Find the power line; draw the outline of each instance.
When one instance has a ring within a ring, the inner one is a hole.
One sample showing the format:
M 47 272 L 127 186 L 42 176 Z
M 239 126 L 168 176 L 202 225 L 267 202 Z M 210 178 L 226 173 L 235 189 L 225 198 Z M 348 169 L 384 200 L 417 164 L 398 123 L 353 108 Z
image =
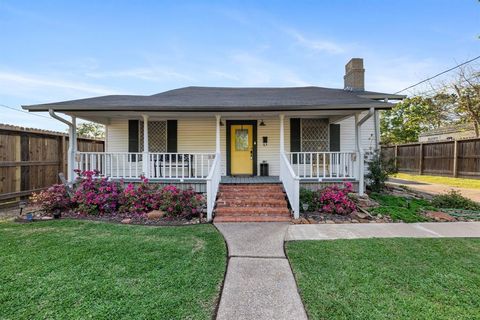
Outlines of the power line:
M 464 62 L 446 70 L 439 73 L 433 76 L 423 80 L 415 84 L 398 91 L 394 93 L 397 94 L 406 90 L 410 89 L 414 87 L 431 80 L 439 76 L 449 72 L 464 65 L 472 62 L 478 59 L 480 59 L 480 56 L 478 56 L 474 58 Z
M 12 107 L 2 104 L 0 104 L 0 107 L 2 107 L 16 111 L 31 115 L 40 117 L 45 118 L 51 120 L 55 120 L 50 117 L 39 114 L 33 113 L 31 113 L 27 111 L 22 110 Z

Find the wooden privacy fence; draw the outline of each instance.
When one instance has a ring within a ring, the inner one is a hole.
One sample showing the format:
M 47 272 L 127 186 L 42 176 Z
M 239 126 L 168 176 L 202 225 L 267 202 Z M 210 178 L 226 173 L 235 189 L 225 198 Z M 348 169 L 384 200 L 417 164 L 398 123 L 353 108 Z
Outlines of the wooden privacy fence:
M 460 140 L 422 143 L 415 143 L 381 147 L 382 155 L 387 159 L 394 159 L 398 171 L 409 173 L 472 178 L 480 178 L 480 138 Z
M 56 132 L 5 125 L 0 124 L 0 203 L 16 201 L 22 197 L 30 195 L 33 192 L 41 190 L 60 181 L 57 175 L 61 172 L 67 174 L 67 161 L 68 139 L 67 134 Z M 78 150 L 88 152 L 104 152 L 104 141 L 84 138 L 78 138 Z

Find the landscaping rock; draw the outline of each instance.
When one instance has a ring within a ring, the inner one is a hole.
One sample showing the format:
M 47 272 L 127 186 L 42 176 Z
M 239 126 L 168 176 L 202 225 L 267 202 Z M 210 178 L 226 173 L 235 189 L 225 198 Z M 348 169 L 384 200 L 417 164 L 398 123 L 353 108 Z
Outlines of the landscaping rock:
M 310 224 L 315 224 L 318 222 L 316 220 L 312 218 L 309 218 L 307 219 Z
M 150 220 L 156 220 L 161 218 L 165 216 L 165 213 L 163 211 L 159 210 L 154 210 L 148 213 L 147 214 L 147 219 Z
M 369 216 L 365 213 L 361 212 L 356 211 L 358 212 L 354 212 L 353 215 L 358 218 L 361 219 L 367 219 L 368 217 Z
M 43 216 L 39 219 L 44 220 L 53 220 L 53 217 L 49 216 Z
M 125 224 L 131 224 L 132 220 L 133 219 L 127 218 L 120 221 L 122 222 L 120 223 Z
M 451 222 L 456 221 L 456 218 L 453 217 L 446 213 L 438 211 L 427 211 L 426 213 L 425 211 L 425 216 L 436 221 L 443 222 Z

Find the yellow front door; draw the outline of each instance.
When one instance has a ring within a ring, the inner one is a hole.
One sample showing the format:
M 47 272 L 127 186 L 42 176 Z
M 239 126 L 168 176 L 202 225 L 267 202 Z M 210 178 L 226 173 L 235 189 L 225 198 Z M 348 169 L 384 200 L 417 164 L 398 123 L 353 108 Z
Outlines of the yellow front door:
M 231 175 L 253 175 L 253 125 L 231 125 L 230 129 L 231 137 L 231 142 L 230 146 L 231 150 Z

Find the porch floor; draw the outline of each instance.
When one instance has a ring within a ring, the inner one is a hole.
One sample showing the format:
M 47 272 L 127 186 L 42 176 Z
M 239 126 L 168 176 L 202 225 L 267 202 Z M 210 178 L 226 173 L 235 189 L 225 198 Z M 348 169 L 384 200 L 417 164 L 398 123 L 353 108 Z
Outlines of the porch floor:
M 235 177 L 236 176 L 222 176 L 220 184 L 265 184 L 280 183 L 279 177 L 277 176 L 247 176 L 243 177 L 239 176 Z

